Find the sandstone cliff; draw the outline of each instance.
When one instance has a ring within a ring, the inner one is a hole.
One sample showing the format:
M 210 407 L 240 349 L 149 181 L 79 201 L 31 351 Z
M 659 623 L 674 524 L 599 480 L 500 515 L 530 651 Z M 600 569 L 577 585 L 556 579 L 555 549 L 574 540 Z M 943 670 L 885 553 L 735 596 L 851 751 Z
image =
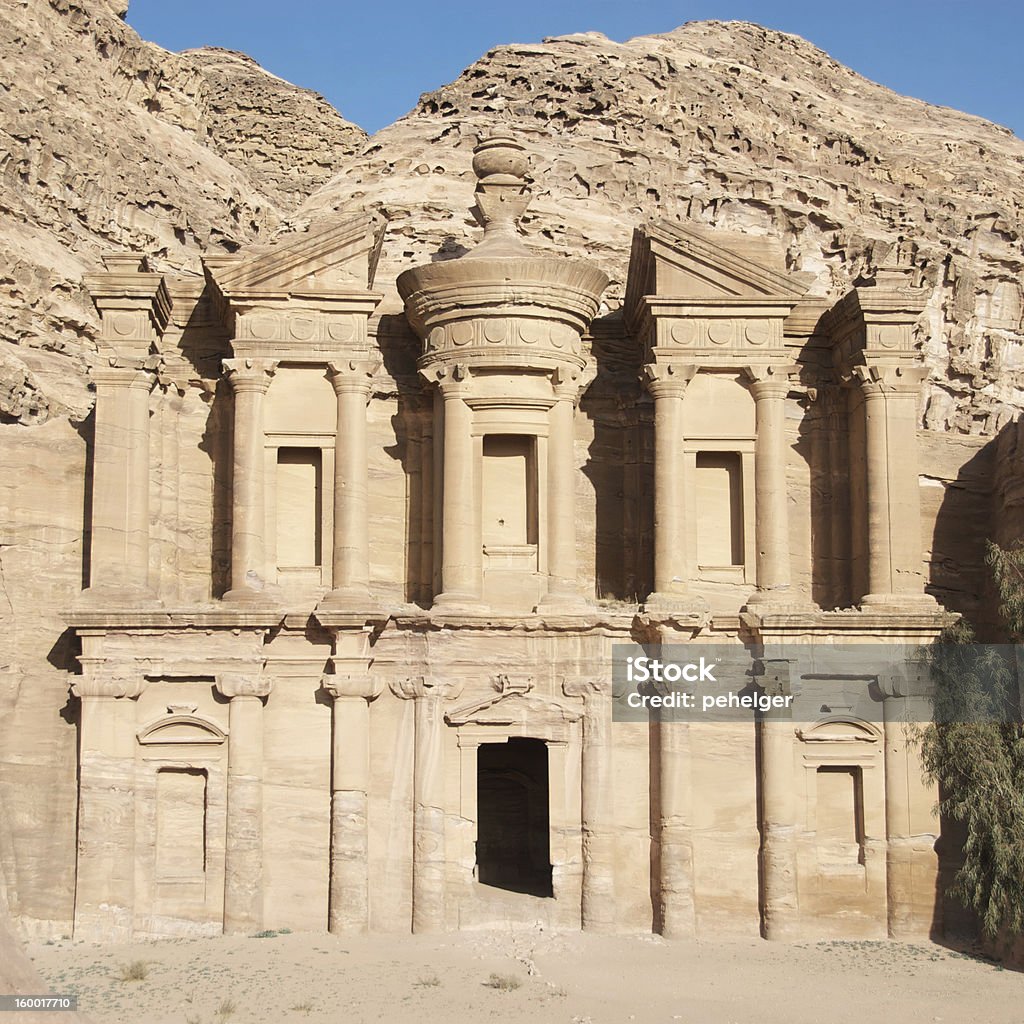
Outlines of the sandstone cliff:
M 106 247 L 129 247 L 150 253 L 160 269 L 196 267 L 198 252 L 236 248 L 275 227 L 281 215 L 330 175 L 330 169 L 361 145 L 365 136 L 317 96 L 279 80 L 242 56 L 210 50 L 174 55 L 143 41 L 116 16 L 125 6 L 77 0 L 13 0 L 0 23 L 0 264 L 0 421 L 40 422 L 52 415 L 84 416 L 91 404 L 84 374 L 97 321 L 80 281 Z
M 881 263 L 895 259 L 918 266 L 932 298 L 919 332 L 935 375 L 924 416 L 928 428 L 970 433 L 995 433 L 1023 404 L 1024 143 L 1006 129 L 967 114 L 902 97 L 857 75 L 798 37 L 743 23 L 690 23 L 671 33 L 617 43 L 595 33 L 494 49 L 449 85 L 422 97 L 415 111 L 374 136 L 367 148 L 301 208 L 298 223 L 356 205 L 380 208 L 391 218 L 380 280 L 416 262 L 452 254 L 475 232 L 467 212 L 472 193 L 471 149 L 480 133 L 502 124 L 530 148 L 537 188 L 526 226 L 538 248 L 593 257 L 615 276 L 608 300 L 620 299 L 633 224 L 660 216 L 773 237 L 784 246 L 790 268 L 816 274 L 815 293 L 835 298 Z
M 175 56 L 144 42 L 121 21 L 124 0 L 8 0 L 0 26 L 0 506 L 0 887 L 22 932 L 57 936 L 70 927 L 74 867 L 76 730 L 67 688 L 75 654 L 62 615 L 81 589 L 88 428 L 78 429 L 92 405 L 85 369 L 95 357 L 96 318 L 80 281 L 109 246 L 145 251 L 157 269 L 197 271 L 200 252 L 225 251 L 327 217 L 336 209 L 380 208 L 390 219 L 378 284 L 391 288 L 398 269 L 458 252 L 478 231 L 467 213 L 472 200 L 471 150 L 480 133 L 504 125 L 530 146 L 537 196 L 525 226 L 538 249 L 591 256 L 614 276 L 607 311 L 620 300 L 632 227 L 646 218 L 669 217 L 772 236 L 782 242 L 791 268 L 813 272 L 817 294 L 836 296 L 880 263 L 896 259 L 917 265 L 933 296 L 920 334 L 934 373 L 926 409 L 925 473 L 935 477 L 936 504 L 954 477 L 966 503 L 948 544 L 969 570 L 951 569 L 942 585 L 977 591 L 973 553 L 986 535 L 990 460 L 975 457 L 981 436 L 993 434 L 1024 404 L 1021 346 L 1024 197 L 1024 141 L 983 120 L 898 96 L 853 74 L 801 39 L 748 25 L 705 23 L 619 45 L 595 34 L 496 49 L 369 142 L 318 97 L 272 77 L 238 54 L 201 50 Z M 171 409 L 178 396 L 158 394 L 153 401 Z

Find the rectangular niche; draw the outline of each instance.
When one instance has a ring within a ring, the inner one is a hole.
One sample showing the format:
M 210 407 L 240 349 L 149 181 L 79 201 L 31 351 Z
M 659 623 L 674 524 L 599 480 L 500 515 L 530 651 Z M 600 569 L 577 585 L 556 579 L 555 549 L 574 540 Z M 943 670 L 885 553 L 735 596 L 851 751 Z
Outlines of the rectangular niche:
M 744 564 L 743 498 L 742 461 L 739 452 L 708 452 L 696 453 L 697 554 L 699 567 L 717 568 L 740 567 Z
M 499 548 L 524 547 L 537 544 L 537 479 L 534 438 L 530 436 L 496 434 L 483 437 L 482 506 L 482 538 L 484 546 Z
M 862 773 L 860 768 L 855 766 L 829 766 L 819 766 L 816 773 L 816 831 L 819 850 L 828 854 L 828 858 L 855 863 L 861 860 L 864 839 Z
M 277 523 L 276 540 L 277 562 L 279 568 L 313 568 L 321 565 L 322 538 L 322 451 L 317 447 L 281 447 L 277 451 L 276 506 Z
M 207 796 L 207 774 L 205 770 L 186 768 L 164 768 L 157 772 L 156 799 L 156 877 L 159 882 L 195 882 L 204 880 L 206 870 Z

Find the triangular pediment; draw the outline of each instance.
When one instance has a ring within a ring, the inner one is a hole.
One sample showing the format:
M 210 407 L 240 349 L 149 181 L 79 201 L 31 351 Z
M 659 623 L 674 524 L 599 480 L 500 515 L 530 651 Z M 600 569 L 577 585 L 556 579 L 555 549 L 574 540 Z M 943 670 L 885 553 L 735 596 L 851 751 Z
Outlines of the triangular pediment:
M 372 285 L 383 236 L 383 224 L 368 215 L 356 215 L 297 236 L 287 236 L 272 245 L 229 256 L 207 256 L 203 261 L 206 272 L 226 299 L 260 296 L 284 297 L 288 296 L 344 294 L 369 289 Z
M 774 254 L 769 241 L 751 237 L 704 231 L 668 222 L 658 222 L 638 228 L 634 235 L 627 292 L 636 297 L 653 295 L 684 299 L 715 301 L 734 299 L 740 301 L 759 300 L 798 300 L 808 288 L 803 276 L 786 272 L 779 254 Z
M 582 711 L 530 693 L 509 692 L 493 694 L 453 710 L 446 715 L 447 720 L 452 726 L 470 725 L 491 725 L 498 726 L 522 724 L 555 724 L 562 725 L 577 721 L 582 717 Z

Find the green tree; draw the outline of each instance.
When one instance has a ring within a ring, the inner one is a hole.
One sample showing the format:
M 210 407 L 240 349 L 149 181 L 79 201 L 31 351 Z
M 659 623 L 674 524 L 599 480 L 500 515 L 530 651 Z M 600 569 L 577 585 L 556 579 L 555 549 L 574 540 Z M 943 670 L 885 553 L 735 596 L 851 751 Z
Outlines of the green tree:
M 922 758 L 929 777 L 940 785 L 940 814 L 964 825 L 963 863 L 949 892 L 977 914 L 985 935 L 993 939 L 1000 931 L 1012 935 L 1024 934 L 1024 742 L 1015 648 L 976 644 L 971 626 L 962 622 L 948 629 L 932 655 L 934 721 L 923 731 Z M 999 597 L 999 610 L 1013 645 L 1024 641 L 1024 541 L 1006 550 L 990 542 L 986 555 Z

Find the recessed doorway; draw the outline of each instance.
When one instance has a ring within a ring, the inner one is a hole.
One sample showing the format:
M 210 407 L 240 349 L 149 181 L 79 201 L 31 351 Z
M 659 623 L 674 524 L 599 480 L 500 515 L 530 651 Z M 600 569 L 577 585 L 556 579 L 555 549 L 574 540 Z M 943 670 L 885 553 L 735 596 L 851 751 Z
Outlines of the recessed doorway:
M 481 744 L 477 754 L 478 836 L 476 848 L 478 882 L 501 889 L 543 897 L 552 897 L 552 869 L 550 857 L 550 830 L 548 750 L 543 740 L 511 737 L 508 742 Z

